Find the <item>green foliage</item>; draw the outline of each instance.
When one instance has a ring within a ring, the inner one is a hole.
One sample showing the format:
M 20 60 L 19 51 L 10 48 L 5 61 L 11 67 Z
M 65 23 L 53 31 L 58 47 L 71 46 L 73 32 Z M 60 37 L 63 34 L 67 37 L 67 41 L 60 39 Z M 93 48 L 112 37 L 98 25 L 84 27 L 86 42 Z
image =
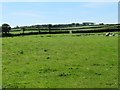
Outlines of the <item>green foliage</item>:
M 2 33 L 6 33 L 5 34 L 9 33 L 9 32 L 11 29 L 10 25 L 9 25 L 5 23 L 6 24 L 2 24 Z
M 73 25 L 70 27 L 71 26 L 63 27 L 58 27 L 60 26 L 56 27 L 54 25 L 50 24 L 47 25 L 47 29 L 44 25 L 43 27 L 38 25 L 35 27 L 30 28 L 32 27 L 26 27 L 25 29 L 25 33 L 34 32 L 42 33 L 45 32 L 52 32 L 50 33 L 54 32 L 59 33 L 65 32 L 64 33 L 68 32 L 69 34 L 69 30 L 72 30 L 74 34 L 75 33 L 80 33 L 84 31 L 87 32 L 91 33 L 90 32 L 94 33 L 92 32 L 106 32 L 115 31 L 119 31 L 119 28 L 118 28 L 120 25 L 112 24 L 99 25 L 87 26 L 78 26 L 78 25 L 74 23 L 70 25 Z M 12 29 L 12 33 L 11 31 L 12 34 L 16 33 L 20 34 L 21 33 L 20 29 Z
M 3 78 L 2 76 L 3 87 L 8 88 L 16 87 L 17 88 L 71 88 L 117 88 L 118 86 L 118 37 L 116 36 L 112 37 L 98 36 L 94 35 L 90 36 L 68 35 L 36 35 L 32 36 L 17 37 L 9 38 L 3 38 L 2 41 L 3 41 L 2 46 L 3 47 L 2 51 L 3 59 L 2 57 L 3 66 L 2 71 L 3 69 Z

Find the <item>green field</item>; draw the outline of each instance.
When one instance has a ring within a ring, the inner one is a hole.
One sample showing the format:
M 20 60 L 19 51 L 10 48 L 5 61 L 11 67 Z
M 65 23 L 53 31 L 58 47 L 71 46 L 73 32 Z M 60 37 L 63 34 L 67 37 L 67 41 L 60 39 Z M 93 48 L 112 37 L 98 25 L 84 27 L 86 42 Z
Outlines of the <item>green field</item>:
M 94 35 L 87 36 L 71 35 L 67 35 L 61 34 L 63 35 L 33 35 L 29 36 L 11 37 L 3 38 L 2 41 L 2 65 L 3 63 L 2 74 L 3 74 L 2 81 L 3 88 L 24 88 L 22 87 L 29 88 L 117 88 L 118 86 L 118 36 L 114 36 L 110 37 Z

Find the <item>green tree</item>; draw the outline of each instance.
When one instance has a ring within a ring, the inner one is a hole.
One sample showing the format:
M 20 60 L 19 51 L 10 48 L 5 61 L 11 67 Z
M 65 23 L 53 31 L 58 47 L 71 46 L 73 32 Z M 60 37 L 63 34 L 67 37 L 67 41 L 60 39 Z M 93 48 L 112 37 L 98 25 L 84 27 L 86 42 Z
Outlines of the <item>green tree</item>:
M 23 35 L 25 31 L 25 27 L 22 27 Z
M 80 24 L 78 23 L 76 23 L 76 26 L 80 26 Z
M 37 27 L 40 35 L 40 26 L 38 24 Z
M 48 25 L 49 33 L 51 32 L 52 24 L 50 24 Z
M 11 29 L 10 25 L 5 23 L 6 24 L 2 24 L 2 34 L 8 34 Z
M 77 25 L 74 23 L 72 23 L 72 26 L 75 27 Z

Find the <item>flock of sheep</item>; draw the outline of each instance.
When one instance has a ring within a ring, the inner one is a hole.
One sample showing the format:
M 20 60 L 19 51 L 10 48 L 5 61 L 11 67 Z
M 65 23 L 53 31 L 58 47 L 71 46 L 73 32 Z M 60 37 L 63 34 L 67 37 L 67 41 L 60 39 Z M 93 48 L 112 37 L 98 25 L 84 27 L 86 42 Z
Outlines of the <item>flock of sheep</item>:
M 106 33 L 106 36 L 115 36 L 115 33 L 111 33 L 110 32 Z

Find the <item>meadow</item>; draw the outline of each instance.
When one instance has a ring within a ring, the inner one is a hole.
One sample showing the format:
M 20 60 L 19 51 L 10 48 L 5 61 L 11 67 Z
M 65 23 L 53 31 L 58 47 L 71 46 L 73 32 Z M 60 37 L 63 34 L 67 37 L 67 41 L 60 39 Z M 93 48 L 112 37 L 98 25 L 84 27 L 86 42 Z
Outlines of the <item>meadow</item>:
M 57 34 L 55 35 L 51 34 L 48 34 L 44 35 L 36 35 L 26 36 L 12 37 L 8 37 L 2 38 L 2 87 L 5 88 L 117 88 L 118 86 L 118 36 L 114 36 L 108 37 L 101 35 L 91 35 L 85 36 L 78 34 Z

